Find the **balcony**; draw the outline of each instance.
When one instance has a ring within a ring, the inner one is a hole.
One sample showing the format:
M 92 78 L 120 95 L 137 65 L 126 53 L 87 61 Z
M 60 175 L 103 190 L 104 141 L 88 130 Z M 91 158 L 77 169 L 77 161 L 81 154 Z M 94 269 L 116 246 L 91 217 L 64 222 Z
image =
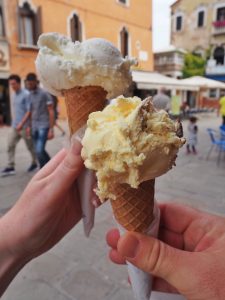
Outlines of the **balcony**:
M 225 20 L 221 21 L 217 21 L 213 22 L 213 34 L 216 35 L 221 35 L 225 34 Z

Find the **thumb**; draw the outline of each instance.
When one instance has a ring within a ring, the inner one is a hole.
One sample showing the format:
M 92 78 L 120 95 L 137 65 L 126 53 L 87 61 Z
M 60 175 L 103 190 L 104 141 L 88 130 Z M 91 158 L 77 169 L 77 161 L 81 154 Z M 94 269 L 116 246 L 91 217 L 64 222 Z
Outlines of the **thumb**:
M 56 169 L 54 173 L 54 178 L 58 183 L 59 181 L 59 187 L 64 187 L 64 189 L 66 189 L 71 186 L 71 185 L 76 179 L 78 177 L 82 170 L 84 165 L 80 153 L 81 153 L 81 149 L 82 147 L 79 141 L 75 140 L 74 141 L 66 156 L 65 157 Z
M 165 280 L 180 291 L 182 288 L 182 283 L 190 281 L 190 269 L 193 264 L 193 253 L 188 252 L 177 249 L 170 246 L 154 238 L 150 237 L 137 233 L 132 232 L 132 233 L 127 232 L 123 237 L 121 237 L 118 243 L 118 251 L 125 259 L 144 271 L 152 274 Z

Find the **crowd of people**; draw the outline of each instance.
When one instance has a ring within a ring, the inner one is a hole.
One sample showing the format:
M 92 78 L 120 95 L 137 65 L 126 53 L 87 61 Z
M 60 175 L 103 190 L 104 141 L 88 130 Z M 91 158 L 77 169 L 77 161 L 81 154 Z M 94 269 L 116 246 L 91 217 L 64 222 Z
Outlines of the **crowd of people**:
M 16 173 L 15 168 L 15 153 L 16 147 L 21 138 L 23 139 L 31 156 L 31 163 L 27 170 L 28 172 L 32 172 L 38 168 L 42 168 L 51 158 L 46 150 L 46 142 L 54 137 L 54 127 L 56 124 L 64 136 L 64 131 L 56 122 L 57 116 L 57 98 L 51 95 L 39 86 L 39 82 L 35 73 L 28 73 L 25 79 L 25 88 L 22 87 L 21 79 L 19 75 L 14 74 L 9 77 L 9 85 L 13 91 L 12 104 L 12 124 L 8 139 L 8 147 L 7 151 L 8 155 L 8 161 L 7 165 L 1 173 L 1 176 L 13 175 Z

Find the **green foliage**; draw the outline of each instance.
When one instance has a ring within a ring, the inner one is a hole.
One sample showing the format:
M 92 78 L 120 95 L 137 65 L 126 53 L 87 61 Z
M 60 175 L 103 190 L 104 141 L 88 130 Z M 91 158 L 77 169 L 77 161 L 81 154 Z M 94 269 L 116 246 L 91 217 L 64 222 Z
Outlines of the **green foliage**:
M 192 53 L 187 53 L 185 56 L 184 62 L 183 73 L 183 77 L 186 78 L 193 76 L 203 76 L 205 73 L 206 60 L 200 56 Z

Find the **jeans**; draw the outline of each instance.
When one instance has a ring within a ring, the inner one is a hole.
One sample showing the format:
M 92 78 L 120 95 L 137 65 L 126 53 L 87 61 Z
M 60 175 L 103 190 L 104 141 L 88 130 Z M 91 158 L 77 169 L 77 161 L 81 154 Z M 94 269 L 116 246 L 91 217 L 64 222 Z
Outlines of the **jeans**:
M 49 155 L 46 151 L 45 148 L 48 136 L 48 134 L 49 128 L 45 128 L 35 129 L 36 128 L 32 129 L 32 137 L 35 150 L 40 167 L 41 168 L 50 160 L 50 156 Z

